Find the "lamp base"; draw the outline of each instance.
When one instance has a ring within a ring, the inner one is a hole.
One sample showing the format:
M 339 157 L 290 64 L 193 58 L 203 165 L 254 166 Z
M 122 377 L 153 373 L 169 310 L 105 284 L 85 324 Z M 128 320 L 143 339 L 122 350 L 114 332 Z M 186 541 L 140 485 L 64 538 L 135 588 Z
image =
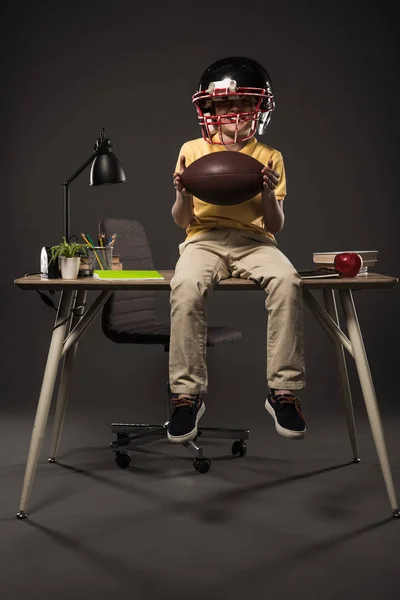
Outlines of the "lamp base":
M 79 273 L 79 277 L 91 277 L 92 275 L 89 269 L 81 269 Z

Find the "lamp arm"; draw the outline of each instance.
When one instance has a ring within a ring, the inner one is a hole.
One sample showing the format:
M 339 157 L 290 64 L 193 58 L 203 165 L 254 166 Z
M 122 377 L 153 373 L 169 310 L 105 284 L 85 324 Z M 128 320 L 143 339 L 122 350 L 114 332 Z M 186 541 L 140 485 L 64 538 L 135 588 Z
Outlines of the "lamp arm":
M 97 151 L 95 151 L 85 163 L 69 178 L 65 181 L 63 183 L 64 186 L 69 186 L 72 181 L 77 177 L 78 177 L 81 172 L 101 153 Z
M 69 186 L 72 181 L 91 163 L 101 152 L 95 151 L 90 157 L 70 178 L 63 182 L 64 190 L 64 236 L 67 242 L 69 241 L 70 233 L 70 209 L 69 190 Z
M 81 172 L 100 155 L 110 153 L 113 146 L 110 141 L 105 135 L 103 127 L 94 147 L 94 152 L 87 160 L 70 178 L 63 182 L 64 190 L 64 236 L 67 241 L 69 240 L 70 230 L 70 209 L 69 190 L 69 186 L 74 179 L 78 177 Z

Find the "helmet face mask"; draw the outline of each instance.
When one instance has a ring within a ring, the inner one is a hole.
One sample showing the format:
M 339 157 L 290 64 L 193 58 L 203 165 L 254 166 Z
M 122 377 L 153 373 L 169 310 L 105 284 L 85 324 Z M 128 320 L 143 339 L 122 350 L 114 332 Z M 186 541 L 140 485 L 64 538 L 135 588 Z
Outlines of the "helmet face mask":
M 239 57 L 221 59 L 209 67 L 203 74 L 200 80 L 197 92 L 193 95 L 192 100 L 196 107 L 199 121 L 204 139 L 209 143 L 216 144 L 229 145 L 250 139 L 257 131 L 261 136 L 265 131 L 275 106 L 270 78 L 265 69 L 253 60 Z M 239 110 L 229 112 L 229 106 L 236 106 Z M 220 106 L 220 110 L 215 109 Z

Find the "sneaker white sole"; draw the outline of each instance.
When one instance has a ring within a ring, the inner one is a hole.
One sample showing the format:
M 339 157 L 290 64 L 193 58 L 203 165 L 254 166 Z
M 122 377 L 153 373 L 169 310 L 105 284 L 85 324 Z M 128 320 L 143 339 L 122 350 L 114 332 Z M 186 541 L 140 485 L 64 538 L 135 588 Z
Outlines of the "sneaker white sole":
M 273 408 L 268 401 L 268 397 L 265 402 L 265 407 L 269 414 L 271 415 L 275 422 L 275 428 L 278 434 L 284 437 L 291 439 L 303 439 L 306 432 L 306 426 L 303 431 L 297 431 L 289 430 L 284 428 L 278 423 L 275 412 Z
M 178 443 L 180 444 L 188 442 L 192 440 L 196 437 L 198 430 L 197 426 L 200 419 L 203 415 L 205 411 L 205 406 L 204 402 L 203 402 L 197 414 L 195 426 L 192 431 L 191 431 L 186 434 L 179 436 L 171 436 L 167 431 L 167 436 L 169 441 L 173 443 Z

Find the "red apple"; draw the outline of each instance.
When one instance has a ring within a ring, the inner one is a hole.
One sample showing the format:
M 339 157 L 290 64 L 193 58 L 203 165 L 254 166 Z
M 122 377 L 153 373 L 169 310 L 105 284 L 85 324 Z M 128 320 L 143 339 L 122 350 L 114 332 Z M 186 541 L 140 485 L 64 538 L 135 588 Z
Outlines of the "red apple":
M 352 252 L 347 252 L 343 253 L 340 253 L 335 256 L 334 263 L 335 270 L 343 277 L 354 277 L 358 274 L 363 263 L 361 256 L 359 254 Z

